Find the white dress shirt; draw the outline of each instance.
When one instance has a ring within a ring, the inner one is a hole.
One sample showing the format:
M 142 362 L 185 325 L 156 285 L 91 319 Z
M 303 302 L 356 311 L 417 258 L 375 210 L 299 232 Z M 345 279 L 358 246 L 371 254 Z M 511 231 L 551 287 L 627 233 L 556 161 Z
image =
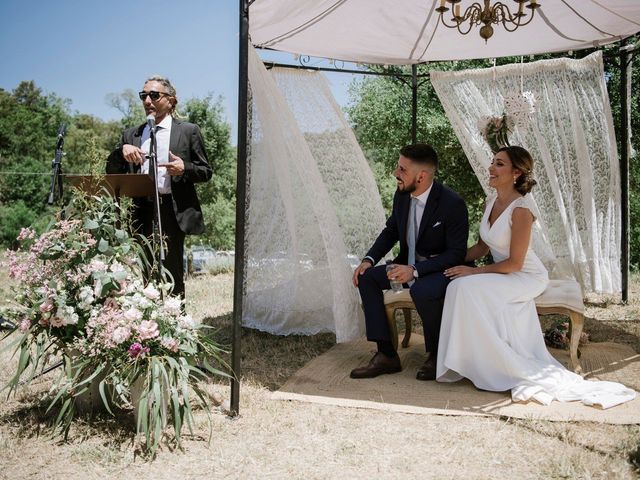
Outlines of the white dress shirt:
M 169 162 L 169 148 L 172 120 L 172 116 L 168 115 L 156 126 L 157 160 L 157 164 L 161 164 Z M 167 171 L 166 167 L 159 166 L 157 180 L 158 190 L 160 194 L 167 194 L 171 193 L 171 179 Z M 142 132 L 141 143 L 141 148 L 148 156 L 151 142 L 149 127 L 147 124 Z M 149 174 L 149 160 L 147 158 L 141 168 L 141 173 Z
M 433 182 L 430 187 L 424 192 L 416 197 L 410 196 L 417 199 L 415 211 L 416 218 L 415 219 L 416 231 L 416 235 L 419 231 L 420 225 L 426 204 L 431 190 L 433 185 Z M 364 256 L 363 260 L 368 259 L 373 266 L 374 264 L 374 259 L 368 256 Z
M 416 231 L 416 235 L 419 231 L 420 225 L 426 204 L 431 190 L 433 185 L 433 182 L 430 187 L 424 192 L 418 196 L 411 198 L 416 198 L 417 202 L 416 203 L 415 213 L 416 217 L 415 219 Z

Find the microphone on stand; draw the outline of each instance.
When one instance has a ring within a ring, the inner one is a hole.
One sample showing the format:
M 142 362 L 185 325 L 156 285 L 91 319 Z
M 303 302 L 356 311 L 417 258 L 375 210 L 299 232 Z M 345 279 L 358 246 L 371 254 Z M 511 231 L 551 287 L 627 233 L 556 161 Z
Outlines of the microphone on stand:
M 59 128 L 57 135 L 57 144 L 58 148 L 60 147 L 64 137 L 66 129 L 66 123 L 62 122 Z
M 154 131 L 156 125 L 155 124 L 155 115 L 153 114 L 149 114 L 146 118 L 147 124 L 152 132 Z

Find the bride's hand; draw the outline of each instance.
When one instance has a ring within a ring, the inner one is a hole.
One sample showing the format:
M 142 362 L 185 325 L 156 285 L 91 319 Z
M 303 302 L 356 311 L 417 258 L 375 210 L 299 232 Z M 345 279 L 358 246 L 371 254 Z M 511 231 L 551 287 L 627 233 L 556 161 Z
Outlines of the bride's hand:
M 454 279 L 470 275 L 476 273 L 476 269 L 474 267 L 470 267 L 462 265 L 452 267 L 444 271 L 444 275 L 451 279 Z

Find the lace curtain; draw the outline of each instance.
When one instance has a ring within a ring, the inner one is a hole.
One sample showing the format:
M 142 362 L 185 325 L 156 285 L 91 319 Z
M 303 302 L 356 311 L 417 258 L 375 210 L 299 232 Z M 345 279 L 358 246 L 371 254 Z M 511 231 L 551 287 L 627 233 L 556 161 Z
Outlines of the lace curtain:
M 359 337 L 365 329 L 357 291 L 351 284 L 352 266 L 373 241 L 384 223 L 384 214 L 373 175 L 323 76 L 317 73 L 279 69 L 268 72 L 254 50 L 249 50 L 249 78 L 252 97 L 251 112 L 248 204 L 246 214 L 246 254 L 247 258 L 243 312 L 243 325 L 276 334 L 313 334 L 321 332 L 335 332 L 338 343 Z
M 584 292 L 617 293 L 621 287 L 620 261 L 621 223 L 619 167 L 611 112 L 604 77 L 602 57 L 600 51 L 580 60 L 560 59 L 457 72 L 431 72 L 431 80 L 475 173 L 487 193 L 488 169 L 492 156 L 491 151 L 478 130 L 477 122 L 484 115 L 496 116 L 504 113 L 504 98 L 525 91 L 532 91 L 536 99 L 535 110 L 527 127 L 516 127 L 509 142 L 528 148 L 534 159 L 537 185 L 531 193 L 542 215 L 534 230 L 533 247 L 548 268 L 552 278 L 575 278 L 582 286 Z

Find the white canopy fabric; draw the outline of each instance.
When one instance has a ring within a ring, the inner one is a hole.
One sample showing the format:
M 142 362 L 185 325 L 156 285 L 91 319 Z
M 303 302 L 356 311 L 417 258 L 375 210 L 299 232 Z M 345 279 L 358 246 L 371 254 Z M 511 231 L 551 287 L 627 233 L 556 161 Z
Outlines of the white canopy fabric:
M 551 278 L 574 278 L 581 284 L 583 292 L 616 293 L 621 289 L 620 252 L 621 247 L 620 174 L 612 117 L 605 82 L 602 52 L 597 52 L 580 60 L 556 59 L 484 69 L 445 72 L 431 71 L 431 81 L 469 161 L 485 192 L 490 193 L 487 170 L 493 156 L 478 127 L 478 121 L 484 116 L 500 116 L 506 111 L 513 119 L 518 111 L 530 118 L 514 128 L 508 139 L 512 144 L 524 146 L 534 157 L 534 175 L 538 183 L 531 194 L 540 212 L 534 231 L 532 246 L 547 268 Z M 528 101 L 519 100 L 523 88 L 536 98 L 535 113 L 530 113 Z
M 410 64 L 422 62 L 525 55 L 567 51 L 594 47 L 618 41 L 640 31 L 640 0 L 537 0 L 540 5 L 532 22 L 509 34 L 501 25 L 494 25 L 494 34 L 486 44 L 474 27 L 466 36 L 441 24 L 437 9 L 441 0 L 255 0 L 250 9 L 250 36 L 253 46 L 300 54 L 356 62 L 383 64 Z M 463 12 L 473 0 L 462 0 L 460 4 Z M 512 9 L 517 8 L 517 2 L 503 2 Z M 447 20 L 452 16 L 450 11 L 444 14 Z
M 243 325 L 279 335 L 298 334 L 312 335 L 321 332 L 335 332 L 337 342 L 351 341 L 364 333 L 364 320 L 357 289 L 350 283 L 353 270 L 384 225 L 385 217 L 373 174 L 344 116 L 331 93 L 326 80 L 321 73 L 287 69 L 268 70 L 251 47 L 248 60 L 251 101 L 248 183 L 245 242 L 247 265 L 244 282 Z

